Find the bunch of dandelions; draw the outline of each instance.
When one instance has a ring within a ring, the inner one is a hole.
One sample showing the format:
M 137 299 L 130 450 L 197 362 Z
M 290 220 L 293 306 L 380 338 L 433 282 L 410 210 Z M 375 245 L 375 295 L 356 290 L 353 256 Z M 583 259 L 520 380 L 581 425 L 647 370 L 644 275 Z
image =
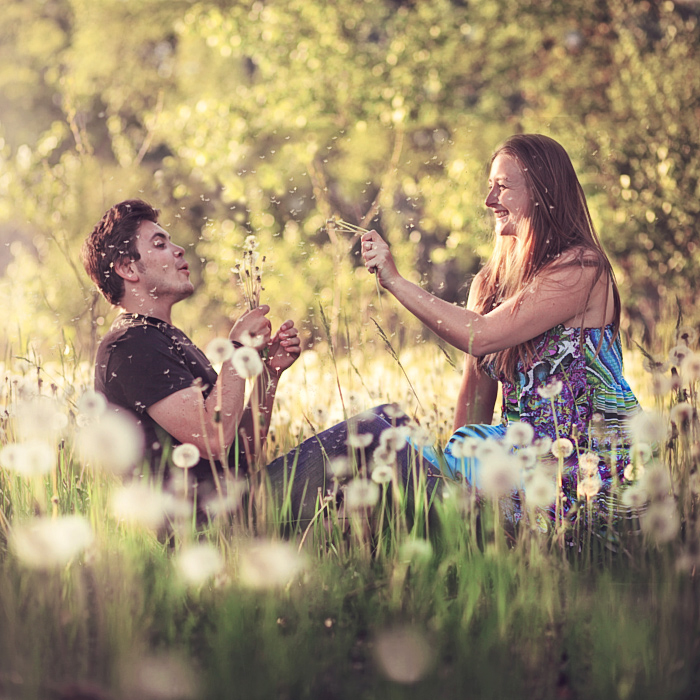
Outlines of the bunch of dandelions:
M 243 249 L 243 257 L 242 261 L 237 262 L 233 270 L 237 277 L 247 308 L 251 310 L 259 307 L 261 292 L 265 290 L 262 285 L 262 270 L 266 257 L 260 255 L 258 251 L 259 243 L 255 235 L 250 235 L 246 237 Z

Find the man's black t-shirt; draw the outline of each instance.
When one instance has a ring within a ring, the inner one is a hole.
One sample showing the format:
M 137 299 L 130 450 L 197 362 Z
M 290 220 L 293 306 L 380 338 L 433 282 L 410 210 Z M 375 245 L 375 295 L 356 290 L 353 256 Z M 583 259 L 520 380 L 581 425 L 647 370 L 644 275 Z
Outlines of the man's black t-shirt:
M 178 391 L 191 387 L 197 379 L 201 380 L 204 397 L 208 395 L 217 380 L 217 374 L 204 354 L 181 330 L 159 319 L 127 313 L 117 317 L 98 349 L 95 372 L 95 389 L 103 394 L 111 404 L 126 409 L 135 416 L 144 430 L 147 452 L 152 468 L 159 470 L 163 448 L 168 443 L 179 444 L 148 415 L 147 408 Z M 211 473 L 209 461 L 204 458 L 192 470 L 201 479 Z

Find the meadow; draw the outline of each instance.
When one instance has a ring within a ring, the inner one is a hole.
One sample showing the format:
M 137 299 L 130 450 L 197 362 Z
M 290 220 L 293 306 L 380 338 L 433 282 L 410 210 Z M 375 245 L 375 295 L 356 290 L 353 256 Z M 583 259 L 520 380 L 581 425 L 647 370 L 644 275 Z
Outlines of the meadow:
M 667 329 L 652 358 L 633 346 L 627 351 L 627 373 L 646 408 L 633 468 L 614 486 L 606 529 L 575 522 L 544 526 L 535 492 L 522 494 L 528 514 L 515 528 L 502 515 L 497 491 L 479 502 L 460 485 L 448 485 L 431 518 L 406 519 L 394 474 L 367 464 L 369 474 L 337 477 L 346 495 L 344 512 L 331 501 L 319 502 L 319 517 L 310 526 L 281 534 L 279 510 L 270 505 L 251 527 L 240 483 L 212 502 L 208 523 L 197 526 L 187 499 L 162 492 L 156 479 L 122 474 L 139 456 L 139 437 L 130 424 L 117 422 L 91 390 L 91 364 L 44 360 L 27 348 L 7 352 L 3 369 L 0 492 L 0 692 L 4 698 L 385 698 L 462 697 L 489 698 L 691 698 L 698 679 L 698 565 L 700 561 L 697 392 L 699 356 L 696 331 L 685 324 Z M 449 435 L 458 376 L 455 360 L 431 342 L 412 344 L 377 335 L 376 343 L 343 353 L 327 340 L 306 351 L 284 378 L 271 428 L 269 459 L 346 416 L 380 403 L 394 402 L 416 420 L 414 434 L 429 442 Z M 581 494 L 581 514 L 589 500 Z

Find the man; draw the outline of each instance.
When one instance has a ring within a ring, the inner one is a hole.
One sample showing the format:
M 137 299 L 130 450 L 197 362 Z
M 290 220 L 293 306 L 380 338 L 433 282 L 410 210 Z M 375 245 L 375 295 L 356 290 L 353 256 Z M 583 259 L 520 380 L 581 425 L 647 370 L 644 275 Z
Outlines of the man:
M 266 348 L 265 370 L 258 379 L 258 421 L 250 405 L 245 406 L 245 379 L 236 371 L 230 359 L 225 360 L 218 376 L 205 356 L 182 331 L 172 325 L 171 313 L 174 305 L 190 296 L 194 291 L 183 249 L 172 241 L 169 233 L 158 224 L 158 211 L 142 200 L 127 200 L 108 210 L 84 243 L 82 255 L 86 270 L 106 299 L 122 311 L 99 346 L 96 362 L 95 387 L 112 404 L 132 413 L 143 427 L 147 453 L 153 470 L 162 470 L 169 445 L 191 443 L 198 448 L 201 458 L 191 471 L 199 481 L 212 475 L 212 462 L 219 467 L 228 454 L 229 467 L 245 472 L 248 463 L 258 459 L 257 450 L 264 441 L 279 377 L 300 355 L 300 341 L 294 323 L 287 320 L 272 336 L 268 305 L 244 312 L 230 329 L 229 338 L 239 349 L 247 338 L 260 339 L 259 348 Z

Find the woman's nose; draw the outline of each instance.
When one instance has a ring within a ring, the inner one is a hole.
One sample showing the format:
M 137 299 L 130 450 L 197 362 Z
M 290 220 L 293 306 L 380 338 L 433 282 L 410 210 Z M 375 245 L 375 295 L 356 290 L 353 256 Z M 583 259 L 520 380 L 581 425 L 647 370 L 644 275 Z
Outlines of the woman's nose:
M 498 200 L 495 194 L 495 188 L 492 188 L 489 192 L 486 198 L 485 203 L 486 207 L 492 207 L 496 205 Z

